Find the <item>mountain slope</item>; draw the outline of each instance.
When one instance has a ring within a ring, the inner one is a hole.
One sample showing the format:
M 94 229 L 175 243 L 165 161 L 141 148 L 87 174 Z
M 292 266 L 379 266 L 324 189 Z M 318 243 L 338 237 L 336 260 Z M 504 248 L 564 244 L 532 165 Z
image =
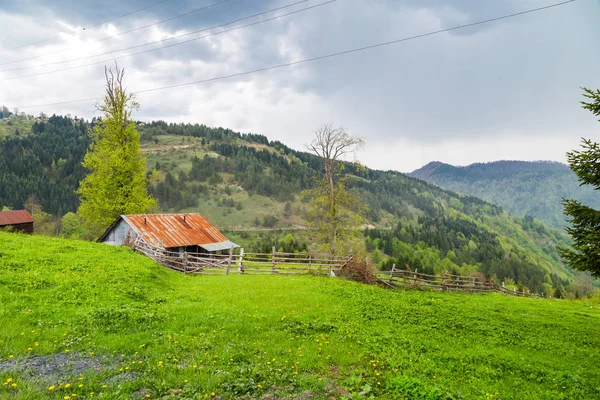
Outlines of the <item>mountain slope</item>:
M 306 276 L 250 275 L 192 276 L 173 272 L 126 248 L 117 248 L 95 243 L 0 233 L 0 399 L 82 398 L 124 399 L 144 397 L 170 399 L 303 398 L 460 399 L 552 399 L 599 399 L 600 364 L 600 338 L 597 334 L 600 308 L 589 303 L 522 298 L 494 294 L 484 295 L 387 290 L 338 279 Z
M 500 208 L 474 197 L 460 195 L 394 171 L 378 171 L 348 163 L 345 167 L 349 185 L 369 204 L 368 220 L 375 228 L 364 233 L 366 251 L 380 254 L 378 262 L 384 269 L 394 264 L 432 273 L 447 271 L 463 274 L 482 272 L 485 276 L 507 282 L 511 280 L 536 292 L 551 293 L 558 288 L 570 288 L 579 277 L 560 261 L 555 246 L 569 243 L 566 236 L 538 222 L 509 215 Z M 291 149 L 281 143 L 256 134 L 242 134 L 226 129 L 187 124 L 173 124 L 158 121 L 139 125 L 149 168 L 159 171 L 160 179 L 150 185 L 150 189 L 163 211 L 201 212 L 220 227 L 306 227 L 305 216 L 308 204 L 301 201 L 299 194 L 321 176 L 321 161 L 313 155 Z M 31 193 L 40 200 L 43 208 L 55 215 L 76 210 L 76 202 L 56 202 L 57 198 L 72 196 L 84 171 L 78 168 L 89 141 L 83 134 L 90 124 L 53 115 L 47 122 L 35 122 L 25 137 L 11 137 L 0 143 L 0 177 L 10 175 L 9 191 L 0 186 L 0 204 L 19 208 Z M 319 243 L 308 243 L 312 250 L 318 250 Z M 570 293 L 583 293 L 574 289 Z
M 408 175 L 439 185 L 445 189 L 478 197 L 497 205 L 514 214 L 537 218 L 555 228 L 565 227 L 565 218 L 562 207 L 562 198 L 576 199 L 593 207 L 600 207 L 600 197 L 592 188 L 580 186 L 576 176 L 567 165 L 556 162 L 497 161 L 489 163 L 478 163 L 463 167 L 458 167 L 438 162 L 432 162 Z

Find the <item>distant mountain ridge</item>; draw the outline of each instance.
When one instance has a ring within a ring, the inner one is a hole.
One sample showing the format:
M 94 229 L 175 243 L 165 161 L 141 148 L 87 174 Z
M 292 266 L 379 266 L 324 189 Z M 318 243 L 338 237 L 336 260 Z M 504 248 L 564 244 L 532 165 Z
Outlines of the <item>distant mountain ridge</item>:
M 600 196 L 590 187 L 580 186 L 577 177 L 566 164 L 553 161 L 520 161 L 503 160 L 489 163 L 477 163 L 465 166 L 455 166 L 437 161 L 431 162 L 407 175 L 438 185 L 447 190 L 478 197 L 501 207 L 514 214 L 524 216 L 528 215 L 537 218 L 554 227 L 561 228 L 565 226 L 565 218 L 562 212 L 562 198 L 573 198 L 594 207 L 600 206 Z

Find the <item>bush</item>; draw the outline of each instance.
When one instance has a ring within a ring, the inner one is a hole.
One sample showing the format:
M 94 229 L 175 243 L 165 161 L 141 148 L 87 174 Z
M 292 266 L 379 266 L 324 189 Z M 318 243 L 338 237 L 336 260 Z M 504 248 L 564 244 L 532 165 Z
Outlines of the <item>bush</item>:
M 263 220 L 263 226 L 269 228 L 273 228 L 278 221 L 278 220 L 275 216 L 271 215 L 267 215 L 269 216 L 265 216 Z

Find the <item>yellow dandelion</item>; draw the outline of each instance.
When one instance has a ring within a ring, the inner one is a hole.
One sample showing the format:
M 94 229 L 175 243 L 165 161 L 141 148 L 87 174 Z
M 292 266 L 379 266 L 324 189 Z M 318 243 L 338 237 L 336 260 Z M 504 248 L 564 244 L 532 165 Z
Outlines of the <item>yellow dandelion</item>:
M 68 382 L 66 385 L 65 383 L 65 386 L 63 387 L 68 388 L 71 386 Z
M 54 385 L 51 386 L 50 387 L 49 385 L 48 390 L 52 391 L 56 388 L 55 387 Z

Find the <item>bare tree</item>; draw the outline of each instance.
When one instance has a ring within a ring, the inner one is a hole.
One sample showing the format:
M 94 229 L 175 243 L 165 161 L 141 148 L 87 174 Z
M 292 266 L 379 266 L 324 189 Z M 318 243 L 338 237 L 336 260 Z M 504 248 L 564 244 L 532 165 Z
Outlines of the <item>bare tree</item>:
M 361 138 L 349 135 L 343 128 L 334 126 L 330 124 L 326 124 L 315 130 L 315 139 L 306 147 L 312 152 L 322 159 L 325 176 L 325 189 L 327 206 L 326 211 L 327 217 L 321 222 L 330 225 L 327 229 L 330 243 L 330 250 L 331 254 L 336 254 L 338 237 L 343 224 L 341 217 L 340 206 L 344 203 L 349 204 L 344 199 L 349 200 L 343 185 L 340 184 L 337 178 L 341 169 L 340 164 L 344 157 L 349 154 L 354 152 L 363 146 L 364 142 Z
M 136 102 L 134 94 L 128 93 L 123 85 L 124 69 L 120 69 L 115 61 L 115 72 L 110 68 L 105 67 L 106 93 L 103 104 L 96 104 L 96 109 L 104 113 L 112 119 L 121 122 L 124 129 L 129 123 L 129 119 L 132 111 L 139 108 L 139 103 Z

